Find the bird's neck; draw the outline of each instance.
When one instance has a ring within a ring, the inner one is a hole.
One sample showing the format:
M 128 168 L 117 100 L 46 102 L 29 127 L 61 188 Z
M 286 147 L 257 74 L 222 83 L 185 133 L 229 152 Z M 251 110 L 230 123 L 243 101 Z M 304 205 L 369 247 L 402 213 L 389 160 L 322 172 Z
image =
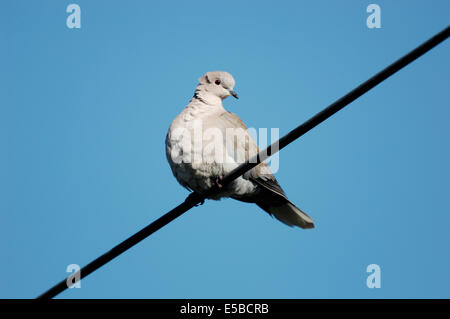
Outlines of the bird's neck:
M 207 91 L 207 89 L 202 85 L 198 85 L 196 90 L 194 94 L 193 100 L 197 100 L 198 102 L 213 106 L 222 106 L 222 99 L 219 97 Z

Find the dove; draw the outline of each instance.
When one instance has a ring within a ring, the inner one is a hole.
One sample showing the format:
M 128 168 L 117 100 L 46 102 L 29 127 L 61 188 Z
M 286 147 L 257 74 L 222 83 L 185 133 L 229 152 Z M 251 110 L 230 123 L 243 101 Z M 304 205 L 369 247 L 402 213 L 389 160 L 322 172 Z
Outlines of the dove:
M 225 186 L 221 185 L 221 179 L 227 174 L 250 158 L 259 153 L 258 145 L 251 136 L 246 126 L 238 116 L 226 110 L 222 105 L 222 101 L 231 95 L 237 99 L 239 95 L 234 91 L 235 81 L 230 73 L 222 71 L 208 72 L 199 78 L 199 83 L 192 98 L 189 103 L 171 123 L 165 141 L 167 159 L 173 174 L 179 184 L 191 191 L 202 194 L 217 185 L 219 192 L 207 198 L 215 200 L 228 197 L 247 203 L 254 203 L 266 212 L 288 226 L 296 226 L 307 229 L 314 228 L 314 223 L 311 217 L 291 202 L 275 178 L 266 162 L 261 163 Z

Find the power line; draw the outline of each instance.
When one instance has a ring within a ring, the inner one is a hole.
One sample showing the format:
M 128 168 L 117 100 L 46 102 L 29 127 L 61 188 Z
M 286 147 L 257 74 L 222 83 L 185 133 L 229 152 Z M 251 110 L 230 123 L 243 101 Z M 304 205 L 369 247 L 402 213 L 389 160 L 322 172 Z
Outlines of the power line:
M 430 50 L 448 38 L 450 34 L 450 25 L 443 30 L 413 50 L 366 81 L 293 130 L 265 149 L 245 163 L 241 165 L 228 174 L 222 179 L 221 184 L 224 186 L 243 174 L 297 139 L 310 130 L 330 117 L 362 95 L 398 71 Z M 121 254 L 166 225 L 192 208 L 203 202 L 209 196 L 219 191 L 216 186 L 203 195 L 192 193 L 179 205 L 144 228 L 88 264 L 79 271 L 79 278 L 82 279 Z M 38 299 L 45 299 L 52 298 L 68 288 L 67 280 L 74 277 L 71 275 L 38 297 Z

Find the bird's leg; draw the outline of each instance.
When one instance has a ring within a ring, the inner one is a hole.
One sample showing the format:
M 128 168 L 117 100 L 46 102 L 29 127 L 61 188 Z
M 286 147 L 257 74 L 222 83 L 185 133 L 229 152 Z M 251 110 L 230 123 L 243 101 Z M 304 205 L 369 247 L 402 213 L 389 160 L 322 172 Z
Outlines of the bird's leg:
M 187 197 L 185 201 L 188 202 L 194 203 L 198 200 L 201 195 L 197 194 L 199 193 L 193 192 L 191 193 L 190 193 L 188 197 Z M 204 204 L 205 200 L 204 198 L 200 198 L 201 201 L 199 203 L 193 204 L 196 207 Z
M 222 182 L 223 178 L 223 176 L 218 176 L 215 180 L 215 184 L 219 189 L 223 188 Z

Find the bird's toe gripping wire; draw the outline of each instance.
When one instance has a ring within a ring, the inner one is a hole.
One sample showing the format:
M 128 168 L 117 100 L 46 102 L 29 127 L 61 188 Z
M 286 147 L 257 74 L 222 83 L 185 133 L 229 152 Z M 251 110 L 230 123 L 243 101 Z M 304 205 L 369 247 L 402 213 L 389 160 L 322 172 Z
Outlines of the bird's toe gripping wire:
M 193 192 L 189 194 L 190 195 L 186 198 L 185 202 L 191 205 L 196 207 L 204 204 L 205 200 L 205 198 L 201 195 L 195 192 Z

